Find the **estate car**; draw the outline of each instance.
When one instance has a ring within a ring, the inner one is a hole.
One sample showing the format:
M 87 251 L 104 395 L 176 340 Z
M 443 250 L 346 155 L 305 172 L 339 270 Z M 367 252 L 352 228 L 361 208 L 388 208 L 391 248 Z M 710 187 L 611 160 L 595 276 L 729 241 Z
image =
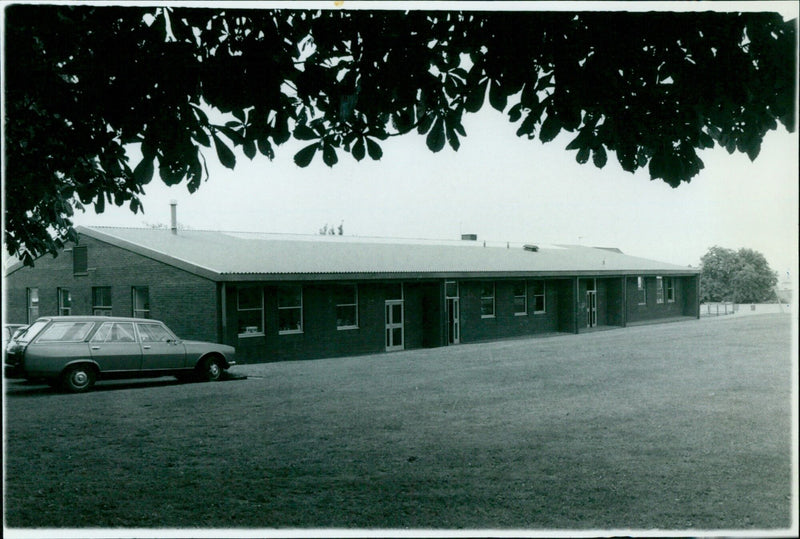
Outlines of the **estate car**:
M 9 344 L 5 352 L 5 375 L 9 378 L 22 378 L 30 380 L 43 380 L 53 386 L 61 386 L 72 393 L 86 391 L 99 379 L 175 376 L 180 379 L 194 378 L 211 381 L 218 380 L 226 369 L 235 364 L 235 349 L 230 346 L 206 342 L 181 340 L 162 322 L 150 319 L 95 316 L 55 316 L 39 318 Z

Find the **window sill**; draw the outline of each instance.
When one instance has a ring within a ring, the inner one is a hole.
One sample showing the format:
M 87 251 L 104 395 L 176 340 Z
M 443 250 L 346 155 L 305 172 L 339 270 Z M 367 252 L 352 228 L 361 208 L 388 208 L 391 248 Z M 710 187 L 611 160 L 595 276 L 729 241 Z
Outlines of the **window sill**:
M 529 314 L 526 312 L 520 312 L 518 313 L 514 313 L 514 316 L 519 316 L 517 317 L 526 316 Z
M 481 318 L 484 319 L 491 319 L 495 318 L 495 315 L 481 315 Z
M 359 329 L 359 326 L 337 326 L 337 330 L 340 331 L 355 330 Z
M 241 338 L 263 337 L 264 337 L 266 333 L 260 332 L 255 332 L 253 333 L 242 333 L 238 334 L 238 337 Z
M 278 334 L 281 335 L 301 334 L 304 332 L 301 330 L 286 330 L 284 331 L 279 331 Z
M 542 310 L 540 311 L 534 311 L 534 314 L 546 314 L 546 310 Z

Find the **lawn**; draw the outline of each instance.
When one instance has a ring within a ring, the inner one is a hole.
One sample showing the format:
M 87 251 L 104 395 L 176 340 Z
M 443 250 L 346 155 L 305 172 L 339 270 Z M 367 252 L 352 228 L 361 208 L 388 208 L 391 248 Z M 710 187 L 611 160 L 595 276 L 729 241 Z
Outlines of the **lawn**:
M 99 384 L 91 394 L 61 395 L 46 387 L 10 382 L 6 388 L 5 518 L 8 527 L 419 528 L 710 530 L 788 529 L 792 524 L 792 369 L 790 316 L 777 314 L 633 327 L 621 330 L 333 359 L 240 366 L 232 369 L 248 379 L 204 384 L 180 384 L 167 380 Z

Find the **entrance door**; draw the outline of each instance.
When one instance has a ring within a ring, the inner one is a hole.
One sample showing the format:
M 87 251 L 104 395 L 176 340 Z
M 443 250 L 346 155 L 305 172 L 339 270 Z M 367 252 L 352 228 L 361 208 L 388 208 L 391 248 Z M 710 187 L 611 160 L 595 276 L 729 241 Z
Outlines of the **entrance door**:
M 587 327 L 591 328 L 596 326 L 597 322 L 597 300 L 596 281 L 593 279 L 587 282 L 586 300 L 587 308 Z
M 404 345 L 403 302 L 404 300 L 387 300 L 385 303 L 386 319 L 386 351 L 404 350 Z
M 447 298 L 447 308 L 448 330 L 448 344 L 458 344 L 460 340 L 459 302 L 459 298 Z
M 448 329 L 448 344 L 458 344 L 460 341 L 460 315 L 459 302 L 458 283 L 455 281 L 445 281 L 446 310 Z

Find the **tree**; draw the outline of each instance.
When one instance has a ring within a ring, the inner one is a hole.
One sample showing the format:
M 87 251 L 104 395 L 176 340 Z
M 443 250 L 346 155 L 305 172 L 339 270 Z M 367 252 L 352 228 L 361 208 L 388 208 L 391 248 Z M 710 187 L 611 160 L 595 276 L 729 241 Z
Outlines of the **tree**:
M 742 248 L 737 251 L 720 247 L 714 245 L 701 259 L 702 268 L 700 277 L 702 301 L 728 301 L 736 303 L 757 303 L 773 301 L 775 297 L 774 288 L 778 281 L 776 273 L 772 271 L 764 256 L 760 253 L 752 249 Z
M 562 130 L 575 135 L 565 149 L 575 152 L 576 161 L 603 168 L 611 153 L 627 172 L 647 167 L 650 175 L 675 187 L 692 179 L 704 167 L 696 151 L 717 145 L 756 158 L 765 133 L 781 124 L 792 131 L 795 119 L 795 25 L 774 13 L 484 12 L 329 10 L 253 10 L 154 7 L 13 5 L 6 8 L 5 85 L 6 247 L 29 265 L 44 252 L 56 253 L 65 240 L 77 240 L 72 224 L 73 211 L 91 203 L 101 213 L 107 202 L 141 211 L 140 195 L 156 173 L 169 186 L 184 182 L 192 193 L 207 179 L 206 156 L 210 151 L 229 169 L 236 165 L 235 147 L 251 160 L 259 153 L 272 160 L 275 147 L 292 138 L 309 142 L 293 158 L 303 168 L 319 155 L 327 166 L 334 166 L 342 153 L 379 160 L 386 138 L 414 133 L 424 137 L 429 150 L 457 149 L 466 133 L 461 118 L 482 108 L 487 96 L 490 107 L 506 114 L 518 136 L 550 143 Z M 131 147 L 143 156 L 137 164 L 129 161 Z
M 343 235 L 343 220 L 338 227 L 330 226 L 326 223 L 319 231 L 319 235 Z

